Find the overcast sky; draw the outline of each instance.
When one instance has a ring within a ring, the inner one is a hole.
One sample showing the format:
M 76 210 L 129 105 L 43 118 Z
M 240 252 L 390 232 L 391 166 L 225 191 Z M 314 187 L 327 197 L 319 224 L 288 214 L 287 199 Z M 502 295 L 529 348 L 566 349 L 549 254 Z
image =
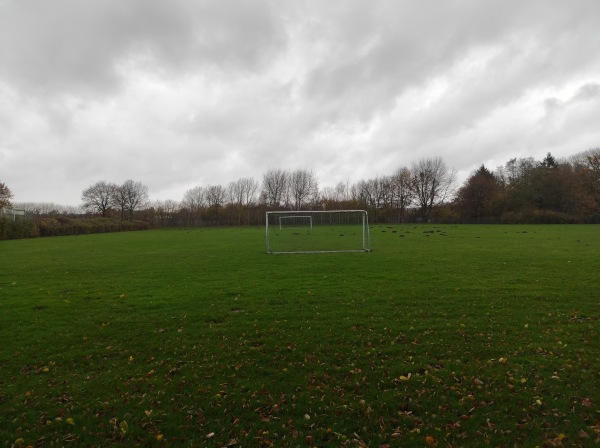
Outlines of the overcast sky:
M 312 169 L 322 187 L 389 174 L 424 157 L 439 156 L 463 178 L 483 163 L 492 170 L 514 157 L 542 158 L 549 152 L 559 159 L 600 145 L 600 0 L 313 0 L 0 0 L 0 180 L 11 188 L 15 202 L 52 202 L 64 205 L 80 205 L 82 190 L 100 180 L 121 183 L 130 178 L 148 185 L 151 198 L 181 200 L 185 191 L 195 186 L 222 184 L 250 175 L 260 182 L 267 169 Z

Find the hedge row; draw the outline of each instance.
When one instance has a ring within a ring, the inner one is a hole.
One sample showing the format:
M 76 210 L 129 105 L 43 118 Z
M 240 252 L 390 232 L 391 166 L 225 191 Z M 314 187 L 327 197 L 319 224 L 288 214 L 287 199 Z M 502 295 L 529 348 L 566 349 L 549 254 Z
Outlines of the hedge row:
M 0 219 L 0 240 L 4 240 L 28 238 L 40 237 L 40 231 L 37 225 L 35 225 L 31 220 L 24 220 L 14 221 L 8 218 L 4 217 Z
M 13 221 L 7 218 L 0 218 L 0 240 L 31 238 L 43 236 L 62 236 L 125 231 L 142 230 L 147 230 L 149 226 L 147 223 L 140 221 L 118 221 L 106 218 L 75 218 L 60 217 L 56 218 L 41 218 L 36 220 L 20 219 Z

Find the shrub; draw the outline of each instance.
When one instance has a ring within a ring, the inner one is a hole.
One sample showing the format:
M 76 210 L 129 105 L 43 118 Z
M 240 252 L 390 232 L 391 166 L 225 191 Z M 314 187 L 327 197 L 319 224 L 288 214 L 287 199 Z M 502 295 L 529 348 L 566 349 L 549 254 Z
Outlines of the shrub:
M 7 218 L 0 218 L 0 240 L 31 238 L 39 237 L 40 233 L 38 228 L 31 220 L 19 220 L 13 221 Z
M 60 236 L 112 232 L 142 230 L 146 230 L 150 227 L 146 222 L 140 221 L 117 221 L 107 218 L 72 218 L 62 217 L 42 218 L 35 220 L 26 219 L 14 221 L 7 218 L 0 218 L 0 240 L 53 236 Z

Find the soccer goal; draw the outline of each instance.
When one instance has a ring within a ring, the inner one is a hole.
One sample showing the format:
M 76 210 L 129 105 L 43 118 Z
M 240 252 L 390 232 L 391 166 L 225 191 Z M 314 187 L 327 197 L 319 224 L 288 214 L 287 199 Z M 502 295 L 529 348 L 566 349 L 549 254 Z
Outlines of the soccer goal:
M 336 210 L 334 211 L 272 211 L 266 212 L 266 252 L 272 254 L 347 252 L 370 252 L 370 237 L 367 212 L 363 210 Z

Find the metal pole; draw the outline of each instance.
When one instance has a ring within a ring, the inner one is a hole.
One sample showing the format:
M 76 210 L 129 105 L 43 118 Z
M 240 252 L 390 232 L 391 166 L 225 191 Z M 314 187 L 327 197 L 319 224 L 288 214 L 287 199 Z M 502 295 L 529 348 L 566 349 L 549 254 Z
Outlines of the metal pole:
M 266 228 L 265 232 L 266 244 L 266 252 L 268 253 L 270 252 L 269 241 L 269 216 L 268 218 L 269 213 L 267 211 L 266 213 Z

